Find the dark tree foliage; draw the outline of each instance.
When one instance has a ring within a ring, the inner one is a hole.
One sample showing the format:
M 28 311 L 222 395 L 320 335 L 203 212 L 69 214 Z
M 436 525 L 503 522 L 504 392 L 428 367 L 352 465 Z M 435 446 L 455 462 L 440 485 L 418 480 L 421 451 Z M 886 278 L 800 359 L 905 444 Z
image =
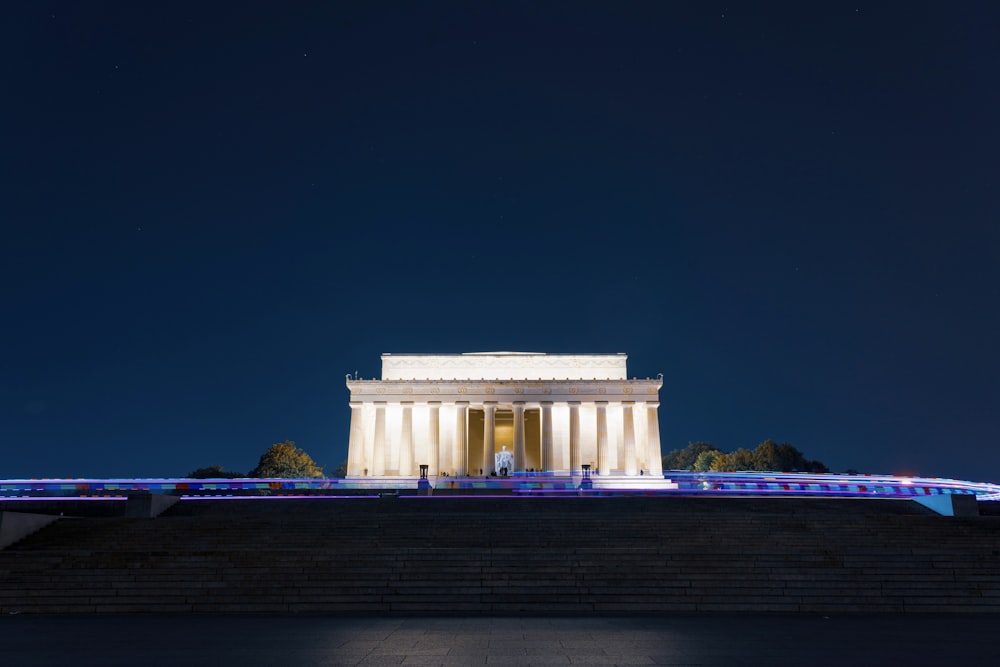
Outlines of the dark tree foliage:
M 696 463 L 701 455 L 707 452 L 717 452 L 721 453 L 719 449 L 710 443 L 702 442 L 693 442 L 683 449 L 675 449 L 662 458 L 662 466 L 664 470 L 694 470 Z
M 222 466 L 216 465 L 195 469 L 185 477 L 195 479 L 232 479 L 245 477 L 244 473 L 224 470 Z
M 347 468 L 348 462 L 345 460 L 340 463 L 335 469 L 331 475 L 332 478 L 345 478 L 347 475 Z
M 318 466 L 309 455 L 295 445 L 294 441 L 285 441 L 273 445 L 261 456 L 257 467 L 250 471 L 249 476 L 259 478 L 322 478 L 324 474 L 322 466 Z
M 704 472 L 712 470 L 717 458 L 724 455 L 721 451 L 714 449 L 710 450 L 707 450 L 701 453 L 696 460 L 692 469 L 693 470 L 699 472 Z
M 662 458 L 663 470 L 721 471 L 736 471 L 740 470 L 790 472 L 828 472 L 828 468 L 821 462 L 806 459 L 803 454 L 789 443 L 777 443 L 769 439 L 761 443 L 753 450 L 739 448 L 732 452 L 726 454 L 710 443 L 702 442 L 691 443 L 683 449 L 673 450 Z
M 821 462 L 806 459 L 802 453 L 789 443 L 778 444 L 769 439 L 761 443 L 752 451 L 740 448 L 731 453 L 718 456 L 712 462 L 710 469 L 716 471 L 735 471 L 742 470 L 788 472 L 828 472 L 828 468 Z
M 719 471 L 756 470 L 753 452 L 744 448 L 740 448 L 728 454 L 723 454 L 716 458 L 712 465 L 712 470 Z

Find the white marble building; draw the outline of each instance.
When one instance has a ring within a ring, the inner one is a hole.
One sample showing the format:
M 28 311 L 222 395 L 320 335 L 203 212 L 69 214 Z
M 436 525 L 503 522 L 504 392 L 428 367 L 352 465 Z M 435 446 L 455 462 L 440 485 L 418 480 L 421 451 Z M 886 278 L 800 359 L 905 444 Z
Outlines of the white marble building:
M 381 379 L 347 378 L 352 412 L 348 464 L 348 478 L 416 477 L 421 465 L 427 465 L 429 476 L 489 475 L 504 451 L 513 453 L 513 474 L 525 471 L 545 471 L 560 474 L 579 474 L 585 464 L 602 479 L 635 477 L 651 481 L 663 479 L 657 409 L 662 378 L 628 379 L 625 354 L 557 354 L 497 352 L 448 355 L 383 354 Z

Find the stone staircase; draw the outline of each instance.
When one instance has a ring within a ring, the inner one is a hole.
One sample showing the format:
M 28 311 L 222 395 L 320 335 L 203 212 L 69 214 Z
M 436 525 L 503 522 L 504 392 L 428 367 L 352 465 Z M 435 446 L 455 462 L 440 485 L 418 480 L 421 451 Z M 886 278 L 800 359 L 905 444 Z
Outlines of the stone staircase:
M 550 612 L 571 614 L 741 612 L 829 613 L 914 612 L 1000 612 L 1000 515 L 947 519 L 906 500 L 610 497 L 459 498 L 390 496 L 354 499 L 184 500 L 153 520 L 103 516 L 63 519 L 0 552 L 0 613 L 312 612 L 509 614 Z

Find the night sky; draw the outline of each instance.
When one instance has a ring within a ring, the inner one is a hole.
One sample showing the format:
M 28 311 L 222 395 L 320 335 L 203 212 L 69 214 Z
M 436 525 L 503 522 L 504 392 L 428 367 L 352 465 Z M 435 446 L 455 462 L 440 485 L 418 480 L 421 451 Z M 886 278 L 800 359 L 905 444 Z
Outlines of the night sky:
M 291 438 L 330 471 L 346 458 L 350 412 L 344 374 L 378 377 L 381 353 L 449 353 L 504 350 L 568 353 L 628 353 L 630 376 L 664 376 L 660 410 L 663 451 L 706 440 L 727 451 L 769 438 L 790 443 L 834 469 L 1000 481 L 1000 123 L 1000 10 L 995 3 L 790 3 L 730 5 L 704 2 L 205 3 L 173 2 L 11 2 L 0 7 L 0 477 L 178 476 L 208 464 L 246 472 L 271 443 Z

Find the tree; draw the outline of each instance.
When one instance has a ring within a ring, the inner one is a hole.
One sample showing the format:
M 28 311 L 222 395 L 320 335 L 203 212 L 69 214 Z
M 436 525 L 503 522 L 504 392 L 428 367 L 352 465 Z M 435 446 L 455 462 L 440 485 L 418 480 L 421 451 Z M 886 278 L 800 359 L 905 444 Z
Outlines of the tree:
M 828 467 L 824 464 L 817 460 L 812 460 L 808 462 L 808 471 L 812 473 L 826 473 L 830 472 Z
M 739 448 L 728 454 L 721 454 L 713 461 L 711 470 L 721 472 L 744 470 L 754 470 L 753 452 L 744 448 Z
M 347 460 L 343 460 L 337 467 L 331 475 L 331 477 L 336 478 L 345 478 L 347 475 L 347 468 L 348 464 Z
M 711 464 L 711 470 L 723 472 L 742 470 L 788 472 L 828 472 L 827 467 L 820 462 L 807 460 L 801 452 L 788 443 L 778 444 L 769 439 L 761 443 L 752 451 L 740 448 L 728 454 L 722 454 L 714 459 Z
M 702 454 L 710 451 L 719 452 L 718 448 L 710 443 L 704 442 L 693 442 L 683 449 L 675 449 L 662 458 L 662 466 L 664 470 L 694 470 L 696 462 Z
M 753 452 L 753 458 L 754 470 L 763 471 L 777 471 L 782 470 L 778 461 L 779 457 L 778 447 L 772 440 L 768 439 L 758 445 Z
M 725 456 L 721 451 L 714 449 L 704 451 L 700 454 L 693 465 L 692 470 L 699 472 L 706 472 L 712 470 L 716 459 L 720 456 Z
M 301 449 L 295 446 L 294 441 L 287 440 L 280 443 L 275 443 L 260 457 L 258 465 L 249 473 L 249 477 L 266 478 L 320 478 L 324 476 L 323 468 L 315 463 L 312 458 Z
M 244 473 L 224 470 L 222 466 L 217 465 L 196 469 L 185 477 L 193 479 L 231 479 L 244 477 Z
M 715 471 L 720 472 L 744 470 L 786 472 L 828 472 L 828 468 L 821 462 L 806 459 L 800 451 L 788 443 L 778 444 L 770 438 L 760 443 L 753 451 L 741 448 L 726 454 L 710 443 L 698 442 L 689 443 L 686 448 L 672 451 L 662 458 L 663 470 L 691 470 L 699 472 Z
M 827 466 L 818 461 L 808 460 L 798 449 L 788 443 L 777 444 L 769 439 L 761 443 L 754 451 L 756 470 L 766 470 L 786 472 L 828 472 Z

